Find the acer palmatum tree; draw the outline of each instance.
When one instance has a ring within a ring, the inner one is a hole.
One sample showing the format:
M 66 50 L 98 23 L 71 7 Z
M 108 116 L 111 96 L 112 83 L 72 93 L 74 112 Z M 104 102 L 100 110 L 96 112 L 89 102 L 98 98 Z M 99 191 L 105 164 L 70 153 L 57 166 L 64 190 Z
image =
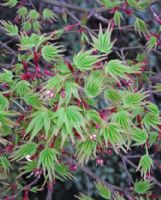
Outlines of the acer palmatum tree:
M 46 0 L 38 1 L 38 6 L 31 1 L 3 0 L 2 5 L 8 13 L 13 6 L 16 11 L 14 19 L 8 20 L 1 19 L 1 33 L 6 34 L 7 42 L 2 40 L 0 44 L 5 50 L 5 56 L 1 55 L 5 63 L 0 63 L 1 68 L 0 79 L 0 137 L 1 149 L 0 164 L 1 186 L 2 184 L 1 198 L 6 200 L 19 199 L 27 200 L 29 191 L 38 192 L 42 190 L 47 183 L 48 191 L 46 199 L 51 200 L 54 186 L 58 180 L 73 179 L 76 171 L 81 170 L 95 181 L 93 183 L 100 197 L 104 199 L 121 200 L 127 199 L 131 200 L 138 199 L 159 199 L 160 195 L 157 188 L 161 188 L 161 184 L 153 172 L 156 168 L 160 168 L 160 161 L 156 159 L 160 151 L 160 111 L 154 100 L 154 93 L 159 94 L 161 90 L 160 76 L 150 71 L 149 55 L 153 53 L 161 55 L 159 48 L 161 44 L 160 39 L 160 29 L 161 19 L 155 6 L 159 6 L 159 1 L 143 0 L 121 0 L 100 0 L 95 4 L 99 8 L 84 8 L 68 3 Z M 116 185 L 96 175 L 88 165 L 88 161 L 94 161 L 97 166 L 107 168 L 106 155 L 111 161 L 114 156 L 120 158 L 119 164 L 125 172 L 128 182 L 126 186 Z M 146 40 L 146 45 L 117 46 L 120 39 L 114 32 L 116 31 L 136 32 L 138 38 Z M 65 35 L 74 33 L 79 34 L 79 51 L 68 53 L 68 49 L 61 40 Z M 99 23 L 98 29 L 92 29 L 87 25 L 91 17 Z M 93 200 L 92 195 L 81 194 L 75 196 L 80 200 Z M 140 17 L 139 13 L 148 11 L 151 13 L 151 19 L 147 20 Z M 24 176 L 31 177 L 33 181 L 27 184 L 24 183 Z M 157 31 L 151 30 L 149 22 L 156 23 Z M 17 45 L 13 50 L 8 44 L 10 39 Z M 136 56 L 133 60 L 128 57 L 130 51 L 135 52 Z M 45 181 L 40 185 L 35 185 L 43 175 Z M 56 25 L 49 32 L 48 28 L 54 24 Z M 109 17 L 103 17 L 103 13 L 109 13 Z M 115 54 L 115 59 L 111 58 L 110 54 Z M 133 170 L 133 175 L 129 169 L 130 165 Z M 134 22 L 129 25 L 131 18 Z M 50 9 L 46 6 L 50 4 Z M 6 57 L 10 59 L 10 64 Z M 68 24 L 71 19 L 72 23 Z

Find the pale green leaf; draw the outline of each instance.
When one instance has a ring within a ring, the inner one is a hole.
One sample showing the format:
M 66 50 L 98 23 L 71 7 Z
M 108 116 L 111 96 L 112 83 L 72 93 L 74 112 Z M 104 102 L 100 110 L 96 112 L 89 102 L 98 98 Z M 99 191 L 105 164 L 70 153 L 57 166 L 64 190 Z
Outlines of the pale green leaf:
M 136 193 L 141 194 L 145 194 L 151 189 L 152 185 L 149 180 L 141 180 L 136 182 L 135 181 L 134 189 Z
M 14 25 L 9 21 L 0 20 L 0 22 L 2 25 L 2 27 L 6 32 L 9 36 L 18 36 L 18 27 L 15 25 Z

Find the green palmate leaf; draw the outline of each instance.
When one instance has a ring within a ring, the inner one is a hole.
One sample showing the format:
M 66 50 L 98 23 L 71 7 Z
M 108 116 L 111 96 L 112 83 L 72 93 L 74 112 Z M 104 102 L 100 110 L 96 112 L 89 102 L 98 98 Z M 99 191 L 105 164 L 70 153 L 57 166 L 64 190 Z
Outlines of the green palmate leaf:
M 154 87 L 154 91 L 158 93 L 160 93 L 161 91 L 161 83 L 157 83 Z
M 47 148 L 42 151 L 41 152 L 39 155 L 38 167 L 42 166 L 45 176 L 47 176 L 51 182 L 54 179 L 55 175 L 55 166 L 56 162 L 58 165 L 58 161 L 57 159 L 58 153 L 55 149 L 51 148 Z
M 60 49 L 60 47 L 52 45 L 47 45 L 43 47 L 42 50 L 42 56 L 44 59 L 45 60 L 48 62 L 51 62 L 55 60 L 62 55 L 59 54 L 64 51 Z
M 12 72 L 8 70 L 4 70 L 4 72 L 0 73 L 0 82 L 2 82 L 10 84 L 12 82 L 13 76 Z
M 58 179 L 62 181 L 64 180 L 62 179 L 72 179 L 73 177 L 73 175 L 72 175 L 70 170 L 69 167 L 63 164 L 57 164 L 56 162 L 55 167 L 56 180 L 57 179 Z
M 143 61 L 147 59 L 147 55 L 144 53 L 138 53 L 136 59 L 138 62 L 145 62 Z
M 130 80 L 130 79 L 127 75 L 127 74 L 131 74 L 136 72 L 135 70 L 128 66 L 124 65 L 122 61 L 118 60 L 112 60 L 108 62 L 105 67 L 105 72 L 106 74 L 110 74 L 113 79 L 118 82 L 120 82 L 119 79 L 120 78 L 128 80 Z
M 23 28 L 22 26 L 23 30 L 27 31 L 31 30 L 32 26 L 32 24 L 28 21 L 27 21 L 23 23 Z
M 150 50 L 154 48 L 156 48 L 157 44 L 157 38 L 153 36 L 151 36 L 146 45 L 148 50 Z
M 159 110 L 157 106 L 153 103 L 149 103 L 147 106 L 147 108 L 151 113 L 155 115 L 159 115 Z
M 159 126 L 160 122 L 158 114 L 157 115 L 152 113 L 147 113 L 144 117 L 142 121 L 143 123 L 147 129 L 151 129 L 149 128 L 152 127 L 155 129 L 158 129 L 158 124 Z
M 100 94 L 102 90 L 103 78 L 103 74 L 99 71 L 94 71 L 96 72 L 92 72 L 85 85 L 85 91 L 87 95 L 88 96 L 92 98 L 93 97 L 95 97 Z
M 46 7 L 43 11 L 43 16 L 45 20 L 54 20 L 54 22 L 57 18 L 56 14 L 51 10 L 47 8 Z
M 127 0 L 128 4 L 138 10 L 143 10 L 147 8 L 151 2 L 150 0 L 143 0 L 139 1 L 135 0 Z
M 115 25 L 119 26 L 120 28 L 121 21 L 123 18 L 123 16 L 121 12 L 117 11 L 114 13 L 113 21 L 114 20 Z
M 65 141 L 68 136 L 70 137 L 73 143 L 75 142 L 73 130 L 74 129 L 76 130 L 82 139 L 84 138 L 83 133 L 86 129 L 85 121 L 83 115 L 80 113 L 81 109 L 79 107 L 75 106 L 69 106 L 65 109 L 62 107 L 54 114 L 54 118 L 53 119 L 59 129 L 62 128 L 62 144 Z
M 92 121 L 98 124 L 101 124 L 102 119 L 101 118 L 99 114 L 96 110 L 88 110 L 87 115 L 87 119 L 90 121 Z
M 23 50 L 32 50 L 33 46 L 34 47 L 36 48 L 36 52 L 40 46 L 45 42 L 51 39 L 51 36 L 41 35 L 33 33 L 31 36 L 26 35 L 28 34 L 23 34 L 21 33 L 20 41 L 20 45 L 19 45 L 22 51 Z
M 143 34 L 141 33 L 145 34 L 148 33 L 148 27 L 146 23 L 141 19 L 137 17 L 136 18 L 134 24 L 134 26 L 135 30 L 139 32 L 139 34 Z
M 20 7 L 17 12 L 17 13 L 22 20 L 24 20 L 26 17 L 28 13 L 28 11 L 26 7 Z
M 116 150 L 115 146 L 116 148 L 116 144 L 117 145 L 122 148 L 124 143 L 125 143 L 125 140 L 120 133 L 120 127 L 118 125 L 114 124 L 110 123 L 112 124 L 107 124 L 109 125 L 105 128 L 101 129 L 100 135 L 103 136 L 104 140 L 107 146 L 109 141 L 113 146 L 115 149 Z
M 0 166 L 2 167 L 6 174 L 8 174 L 10 169 L 12 168 L 11 164 L 7 157 L 5 156 L 0 156 Z
M 79 194 L 81 195 L 75 197 L 79 200 L 95 200 L 90 197 L 83 194 Z
M 17 5 L 18 1 L 19 0 L 5 0 L 6 3 L 1 4 L 4 6 L 6 6 L 13 7 Z
M 39 98 L 38 94 L 34 93 L 30 93 L 32 94 L 25 95 L 23 98 L 25 102 L 29 105 L 30 105 L 35 108 L 40 108 L 41 106 L 41 102 Z
M 17 95 L 21 97 L 28 94 L 30 92 L 31 92 L 30 86 L 31 86 L 29 82 L 24 80 L 23 80 L 16 82 L 13 86 L 13 91 L 15 91 Z
M 158 134 L 158 132 L 154 132 L 154 131 L 150 133 L 149 140 L 149 144 L 152 145 L 156 142 L 157 142 Z
M 97 0 L 98 2 L 102 4 L 108 8 L 113 8 L 118 6 L 122 3 L 124 2 L 121 0 L 114 0 L 116 1 L 108 0 Z
M 148 135 L 145 130 L 144 130 L 136 127 L 132 129 L 132 138 L 135 142 L 135 145 L 140 145 L 145 144 L 148 138 Z
M 145 177 L 144 178 L 146 177 L 147 173 L 150 173 L 150 170 L 153 165 L 153 161 L 151 157 L 147 154 L 143 155 L 140 159 L 139 164 L 137 170 L 140 170 L 141 171 L 141 175 Z
M 83 71 L 92 69 L 94 64 L 95 64 L 101 61 L 102 60 L 104 59 L 100 57 L 103 57 L 99 55 L 92 55 L 92 50 L 84 51 L 84 49 L 82 50 L 77 54 L 74 56 L 73 60 L 75 65 L 79 70 Z
M 31 39 L 32 38 L 27 35 L 28 34 L 23 34 L 21 33 L 20 43 L 19 47 L 20 45 L 21 50 L 25 50 L 32 49 L 35 45 Z
M 35 160 L 31 160 L 30 162 L 26 161 L 28 162 L 24 162 L 23 166 L 20 168 L 20 171 L 22 171 L 21 175 L 22 173 L 22 175 L 25 174 L 32 172 L 37 168 L 37 161 Z
M 11 129 L 14 125 L 15 126 L 16 123 L 12 120 L 11 121 L 11 117 L 16 116 L 17 114 L 16 112 L 14 113 L 7 111 L 0 110 L 0 121 L 1 127 L 0 125 L 0 130 L 2 134 L 3 135 L 7 134 L 5 132 L 7 131 L 7 127 L 10 131 L 10 127 Z M 2 141 L 4 141 L 3 139 Z
M 112 89 L 109 89 L 105 90 L 104 94 L 107 100 L 109 100 L 111 103 L 116 104 L 120 104 L 122 100 L 122 92 L 118 90 Z
M 46 138 L 48 136 L 50 128 L 51 128 L 51 124 L 52 112 L 48 110 L 43 109 L 45 110 L 40 110 L 35 112 L 31 115 L 33 118 L 28 127 L 27 128 L 26 132 L 27 134 L 31 132 L 31 135 L 30 140 L 32 140 L 40 131 L 40 130 L 44 129 L 45 131 Z
M 11 155 L 12 160 L 14 160 L 18 161 L 23 159 L 27 156 L 31 156 L 35 154 L 36 153 L 37 145 L 36 143 L 32 142 L 28 143 L 27 143 L 17 147 L 13 153 Z
M 119 124 L 121 128 L 127 130 L 129 129 L 132 123 L 130 119 L 130 114 L 126 111 L 122 111 L 118 112 L 114 114 L 113 113 L 112 120 L 112 121 L 118 124 L 118 126 Z
M 146 93 L 142 92 L 143 93 L 139 92 L 135 93 L 129 92 L 123 96 L 123 102 L 126 107 L 130 107 L 142 105 L 144 103 L 143 100 L 147 97 Z
M 39 33 L 41 29 L 41 25 L 39 21 L 34 21 L 33 25 L 33 29 L 34 31 Z
M 76 155 L 79 163 L 83 164 L 84 163 L 86 164 L 90 158 L 92 158 L 96 157 L 96 153 L 97 143 L 96 141 L 92 141 L 91 139 L 86 139 L 86 140 L 82 142 L 78 142 L 76 148 Z
M 62 98 L 62 102 L 65 102 L 66 105 L 68 105 L 72 97 L 76 98 L 76 99 L 80 100 L 79 94 L 78 91 L 79 85 L 77 83 L 73 82 L 67 82 L 65 85 L 65 97 Z
M 109 189 L 110 188 L 106 188 L 108 187 L 103 183 L 99 182 L 95 182 L 95 185 L 98 191 L 99 195 L 105 199 L 109 200 L 108 199 L 110 200 L 111 198 L 111 193 Z
M 9 105 L 9 101 L 8 100 L 4 95 L 0 94 L 0 110 L 6 110 L 7 109 L 8 110 Z
M 94 48 L 103 53 L 109 54 L 109 52 L 110 54 L 113 46 L 113 42 L 111 42 L 111 37 L 112 29 L 110 24 L 107 29 L 103 34 L 102 26 L 100 24 L 98 36 L 96 37 L 91 35 L 93 43 L 94 44 L 92 44 Z
M 136 193 L 141 194 L 145 194 L 151 189 L 152 185 L 149 180 L 141 180 L 136 182 L 135 181 L 134 189 Z
M 60 90 L 61 90 L 64 84 L 65 78 L 65 77 L 58 75 L 51 77 L 47 82 L 47 83 L 45 87 L 46 89 L 53 90 L 54 89 L 56 95 Z
M 126 200 L 122 197 L 124 196 L 122 196 L 117 192 L 113 195 L 113 199 L 116 200 Z
M 45 42 L 51 39 L 51 36 L 47 36 L 44 34 L 43 36 L 41 33 L 41 35 L 33 33 L 30 38 L 30 40 L 31 44 L 32 44 L 36 47 L 36 51 L 38 51 L 38 48 Z
M 33 21 L 38 19 L 39 17 L 39 13 L 35 10 L 30 10 L 28 17 L 30 20 L 34 20 Z
M 2 27 L 6 32 L 9 36 L 18 36 L 18 27 L 17 26 L 12 24 L 12 23 L 8 21 L 0 20 L 0 22 L 2 25 Z

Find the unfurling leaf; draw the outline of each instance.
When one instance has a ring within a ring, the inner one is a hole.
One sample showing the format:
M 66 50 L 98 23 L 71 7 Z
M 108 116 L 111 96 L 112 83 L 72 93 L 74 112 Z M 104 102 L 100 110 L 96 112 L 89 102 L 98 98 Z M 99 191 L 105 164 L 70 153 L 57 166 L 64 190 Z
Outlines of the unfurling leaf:
M 116 200 L 126 200 L 122 197 L 124 196 L 122 196 L 117 192 L 113 195 L 113 199 Z
M 157 38 L 153 36 L 151 36 L 146 45 L 148 50 L 150 50 L 154 48 L 155 49 L 157 45 Z
M 112 60 L 110 61 L 109 61 L 105 67 L 105 72 L 106 74 L 110 74 L 113 79 L 117 82 L 120 82 L 119 79 L 120 78 L 128 80 L 130 80 L 130 78 L 126 75 L 131 74 L 137 72 L 131 67 L 125 65 L 125 63 L 124 65 L 122 61 L 118 60 Z
M 60 55 L 59 52 L 60 54 L 63 50 L 60 49 L 60 47 L 52 45 L 47 45 L 43 47 L 42 50 L 42 56 L 44 59 L 45 60 L 48 62 L 51 62 L 57 59 Z
M 114 104 L 118 104 L 121 103 L 122 99 L 122 92 L 118 90 L 112 89 L 108 89 L 106 90 L 105 90 L 104 94 L 107 100 L 108 100 L 112 103 Z
M 26 133 L 27 134 L 31 132 L 31 135 L 30 140 L 31 140 L 39 133 L 41 129 L 44 129 L 46 137 L 48 136 L 50 128 L 51 128 L 51 122 L 52 112 L 48 110 L 43 109 L 45 110 L 40 110 L 35 112 L 32 114 L 33 118 L 31 122 L 30 123 L 27 128 Z
M 140 170 L 141 171 L 141 175 L 145 177 L 144 178 L 146 177 L 147 173 L 150 173 L 150 170 L 153 165 L 153 161 L 151 157 L 147 154 L 143 155 L 140 159 L 139 164 L 137 170 Z
M 9 101 L 8 100 L 4 95 L 0 94 L 0 110 L 4 110 L 9 108 Z
M 40 15 L 36 10 L 32 9 L 32 11 L 31 9 L 28 15 L 28 18 L 33 21 L 38 19 Z
M 100 196 L 107 200 L 110 200 L 111 198 L 111 193 L 109 189 L 110 188 L 106 188 L 108 187 L 103 183 L 99 182 L 95 182 L 95 185 L 97 189 Z
M 43 11 L 43 16 L 45 20 L 54 20 L 55 21 L 57 17 L 55 13 L 54 15 L 54 12 L 51 10 L 47 8 L 46 7 Z
M 122 18 L 123 20 L 123 16 L 121 12 L 117 11 L 114 13 L 114 17 L 113 17 L 115 25 L 119 26 L 120 28 L 121 20 Z
M 118 6 L 122 3 L 124 2 L 121 0 L 114 0 L 116 1 L 108 0 L 97 0 L 98 2 L 102 4 L 108 8 L 113 8 Z
M 105 58 L 101 58 L 103 57 L 99 55 L 92 55 L 92 50 L 84 51 L 84 49 L 82 50 L 77 54 L 74 56 L 73 60 L 75 65 L 78 69 L 82 71 L 91 70 L 93 67 L 93 65 L 99 62 Z
M 39 155 L 38 167 L 42 166 L 44 173 L 49 179 L 51 182 L 54 179 L 55 175 L 55 166 L 56 162 L 57 164 L 59 163 L 57 157 L 59 153 L 54 149 L 52 148 L 47 148 L 43 150 L 42 150 L 40 154 Z
M 30 88 L 31 86 L 29 82 L 24 80 L 23 80 L 16 82 L 13 86 L 13 91 L 15 91 L 17 95 L 18 96 L 22 97 L 22 96 L 26 95 L 31 91 Z
M 79 194 L 81 195 L 75 197 L 79 200 L 95 200 L 90 197 L 83 194 Z
M 13 152 L 11 156 L 12 160 L 14 160 L 18 161 L 25 158 L 25 157 L 29 155 L 30 156 L 34 155 L 36 153 L 37 145 L 36 143 L 32 142 L 28 143 L 27 143 L 17 147 L 14 152 Z
M 144 99 L 147 97 L 146 93 L 143 92 L 141 93 L 142 92 L 132 93 L 129 92 L 123 96 L 123 102 L 125 106 L 129 107 L 138 106 L 142 104 Z
M 76 155 L 79 163 L 83 164 L 84 162 L 85 164 L 90 160 L 88 159 L 92 158 L 96 157 L 96 152 L 97 142 L 95 141 L 90 140 L 92 139 L 86 139 L 86 140 L 82 142 L 78 142 L 77 146 L 76 147 Z
M 135 182 L 134 188 L 136 193 L 141 194 L 145 194 L 146 193 L 151 189 L 152 185 L 149 180 L 142 180 Z
M 28 11 L 26 7 L 20 7 L 17 12 L 17 14 L 18 14 L 20 18 L 22 18 L 23 21 L 26 17 L 28 13 Z
M 95 97 L 100 94 L 102 90 L 102 86 L 103 74 L 98 71 L 91 73 L 89 78 L 85 85 L 85 91 L 88 96 L 92 98 L 93 97 Z
M 148 33 L 148 25 L 141 19 L 137 17 L 135 20 L 134 25 L 135 30 L 139 32 L 139 34 L 144 34 Z
M 145 9 L 150 5 L 151 1 L 152 0 L 143 0 L 139 1 L 135 0 L 127 0 L 128 4 L 138 10 L 144 10 Z
M 117 149 L 116 146 L 120 146 L 118 147 L 123 148 L 123 146 L 125 143 L 126 142 L 122 135 L 121 136 L 120 127 L 116 124 L 111 124 L 113 123 L 109 124 L 108 125 L 108 126 L 102 129 L 101 128 L 100 135 L 103 137 L 106 144 L 107 145 L 109 141 L 111 143 L 117 153 Z
M 17 5 L 18 1 L 19 0 L 4 0 L 7 2 L 2 4 L 4 6 L 6 6 L 13 7 Z
M 113 114 L 112 119 L 112 121 L 118 124 L 119 124 L 122 129 L 127 130 L 130 128 L 132 122 L 131 122 L 130 118 L 130 114 L 128 112 L 124 111 L 119 111 L 121 112 L 116 112 L 118 113 Z
M 135 145 L 140 145 L 145 144 L 148 137 L 148 135 L 145 130 L 143 130 L 139 128 L 135 127 L 136 128 L 132 129 L 132 138 L 135 142 Z
M 12 23 L 8 21 L 0 20 L 0 22 L 2 25 L 2 27 L 6 32 L 9 36 L 18 36 L 18 27 L 17 26 L 12 24 Z
M 113 45 L 114 42 L 111 42 L 111 37 L 112 29 L 110 25 L 108 26 L 107 30 L 103 33 L 102 27 L 100 24 L 98 36 L 96 37 L 91 35 L 93 43 L 93 45 L 92 43 L 93 47 L 102 53 L 108 54 L 111 53 L 111 52 Z
M 158 124 L 159 126 L 160 122 L 158 114 L 153 114 L 152 112 L 148 112 L 148 114 L 147 112 L 143 119 L 142 123 L 144 124 L 147 129 L 151 129 L 149 128 L 152 127 L 155 129 L 158 129 Z

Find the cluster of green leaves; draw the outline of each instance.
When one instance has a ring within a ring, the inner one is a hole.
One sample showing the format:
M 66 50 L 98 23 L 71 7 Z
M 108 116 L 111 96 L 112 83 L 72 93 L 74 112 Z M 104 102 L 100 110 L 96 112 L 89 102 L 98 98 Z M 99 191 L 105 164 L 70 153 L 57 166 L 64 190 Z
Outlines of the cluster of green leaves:
M 82 47 L 74 56 L 72 55 L 69 62 L 65 62 L 63 54 L 65 47 L 52 41 L 57 38 L 56 33 L 41 34 L 42 22 L 56 21 L 57 17 L 55 13 L 47 8 L 43 9 L 42 14 L 35 10 L 27 7 L 21 7 L 17 9 L 17 14 L 21 20 L 21 26 L 18 27 L 9 21 L 0 20 L 2 27 L 8 36 L 18 39 L 18 60 L 11 71 L 5 69 L 0 75 L 0 83 L 5 84 L 7 89 L 0 92 L 0 143 L 5 146 L 10 145 L 10 141 L 13 140 L 13 152 L 7 151 L 0 158 L 0 167 L 6 178 L 14 162 L 21 166 L 21 175 L 35 173 L 35 170 L 40 170 L 44 176 L 46 181 L 52 182 L 55 179 L 64 179 L 73 177 L 63 152 L 68 150 L 80 165 L 84 165 L 91 160 L 96 160 L 99 156 L 98 149 L 102 148 L 107 151 L 110 147 L 118 156 L 122 151 L 124 155 L 133 148 L 141 148 L 143 152 L 139 161 L 136 171 L 140 172 L 141 180 L 135 182 L 132 188 L 134 195 L 143 195 L 151 190 L 152 184 L 147 178 L 147 174 L 152 170 L 153 164 L 153 160 L 148 151 L 148 145 L 152 146 L 156 142 L 158 134 L 157 133 L 161 121 L 158 107 L 149 101 L 149 95 L 146 89 L 140 89 L 138 77 L 142 75 L 142 71 L 140 67 L 144 64 L 138 60 L 139 55 L 135 61 L 129 60 L 109 59 L 109 54 L 113 52 L 114 40 L 112 41 L 111 37 L 114 30 L 111 23 L 104 32 L 100 24 L 98 34 L 86 36 L 90 43 Z M 105 199 L 124 200 L 124 196 L 116 192 L 111 191 L 104 182 L 97 181 L 95 185 L 100 196 Z M 147 24 L 140 17 L 135 17 L 134 28 L 141 34 L 145 34 L 149 33 Z M 137 10 L 143 10 L 150 4 L 149 0 L 138 1 L 134 0 L 128 0 L 128 5 Z M 126 2 L 120 0 L 116 1 L 106 0 L 97 1 L 110 9 L 114 8 Z M 113 19 L 116 25 L 121 26 L 121 21 L 123 18 L 121 11 L 117 10 L 114 14 Z M 156 48 L 157 39 L 152 35 L 147 43 L 147 49 Z M 17 5 L 17 1 L 9 0 L 2 5 L 12 7 Z M 83 200 L 92 200 L 92 198 L 81 193 L 78 199 Z M 50 65 L 49 71 L 53 75 L 47 75 L 43 73 L 44 67 Z M 104 104 L 104 114 L 98 104 L 100 97 Z M 155 89 L 160 91 L 161 86 L 157 85 Z M 29 74 L 34 76 L 28 78 Z M 23 66 L 27 64 L 27 69 Z M 7 140 L 9 138 L 9 145 Z

